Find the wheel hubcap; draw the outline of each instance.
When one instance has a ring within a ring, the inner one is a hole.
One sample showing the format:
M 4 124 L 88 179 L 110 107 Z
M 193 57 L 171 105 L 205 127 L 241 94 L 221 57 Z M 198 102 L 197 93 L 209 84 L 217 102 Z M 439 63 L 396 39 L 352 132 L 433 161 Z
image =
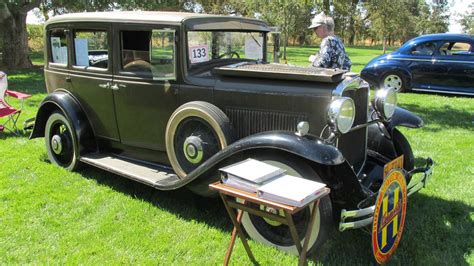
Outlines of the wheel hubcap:
M 278 211 L 277 209 L 270 207 L 265 207 L 264 205 L 260 205 L 260 209 L 272 214 L 277 215 L 279 215 L 284 217 L 284 213 L 283 210 Z M 280 222 L 272 220 L 267 218 L 263 218 L 269 225 L 274 226 L 280 226 L 281 224 Z
M 53 137 L 51 139 L 51 147 L 54 153 L 58 155 L 62 153 L 63 148 L 62 141 L 61 137 L 58 135 L 53 135 Z
M 384 87 L 387 88 L 391 88 L 395 90 L 395 91 L 399 91 L 400 90 L 402 86 L 402 82 L 401 78 L 397 75 L 389 75 L 385 78 L 384 83 Z
M 184 142 L 183 147 L 184 154 L 186 158 L 190 163 L 195 164 L 199 163 L 202 160 L 203 156 L 203 149 L 202 145 L 203 143 L 200 137 L 196 136 L 190 136 L 189 138 L 188 136 Z

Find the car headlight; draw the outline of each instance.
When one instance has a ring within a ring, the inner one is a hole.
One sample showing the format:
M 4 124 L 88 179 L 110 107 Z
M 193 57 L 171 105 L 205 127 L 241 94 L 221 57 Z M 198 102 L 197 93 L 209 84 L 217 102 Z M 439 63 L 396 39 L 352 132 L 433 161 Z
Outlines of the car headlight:
M 394 89 L 388 88 L 383 88 L 385 89 L 380 89 L 376 91 L 374 100 L 373 101 L 373 105 L 376 110 L 382 117 L 386 119 L 390 119 L 393 115 L 397 106 L 397 95 Z
M 339 132 L 343 134 L 348 132 L 352 127 L 354 121 L 355 115 L 355 106 L 353 100 L 350 98 L 344 97 L 340 97 L 333 100 L 329 107 L 328 114 L 329 121 L 332 126 Z

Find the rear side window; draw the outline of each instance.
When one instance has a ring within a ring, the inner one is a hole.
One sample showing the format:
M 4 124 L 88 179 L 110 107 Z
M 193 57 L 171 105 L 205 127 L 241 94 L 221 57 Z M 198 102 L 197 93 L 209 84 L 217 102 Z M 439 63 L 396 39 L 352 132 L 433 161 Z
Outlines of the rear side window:
M 108 55 L 108 35 L 106 31 L 95 31 L 82 30 L 74 32 L 74 46 L 75 66 L 92 67 L 107 69 L 109 64 Z
M 418 45 L 413 48 L 412 47 L 411 54 L 414 55 L 418 55 L 429 56 L 433 55 L 436 50 L 436 43 L 434 42 L 426 42 Z
M 150 77 L 157 80 L 168 80 L 175 79 L 175 30 L 166 30 L 138 31 L 121 31 L 121 69 L 126 72 L 129 72 L 135 75 Z
M 51 56 L 49 60 L 50 62 L 55 63 L 67 65 L 68 61 L 68 50 L 67 31 L 63 29 L 54 29 L 50 31 L 50 46 Z
M 457 42 L 446 42 L 441 46 L 439 50 L 439 54 L 444 56 L 463 55 L 474 55 L 470 52 L 471 50 L 471 46 L 469 43 Z

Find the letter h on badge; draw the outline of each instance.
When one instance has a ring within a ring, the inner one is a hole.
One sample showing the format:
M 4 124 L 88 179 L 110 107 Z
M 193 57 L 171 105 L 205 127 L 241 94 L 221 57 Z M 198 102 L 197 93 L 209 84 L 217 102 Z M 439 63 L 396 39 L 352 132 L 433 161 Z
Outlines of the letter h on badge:
M 391 222 L 392 224 L 392 232 L 391 238 L 395 238 L 397 234 L 398 230 L 398 223 L 400 211 L 399 197 L 400 187 L 396 187 L 390 196 L 393 196 L 393 208 L 390 210 L 388 210 L 389 204 L 389 195 L 385 196 L 383 200 L 382 207 L 382 230 L 381 234 L 382 234 L 381 248 L 383 249 L 387 244 L 388 227 Z

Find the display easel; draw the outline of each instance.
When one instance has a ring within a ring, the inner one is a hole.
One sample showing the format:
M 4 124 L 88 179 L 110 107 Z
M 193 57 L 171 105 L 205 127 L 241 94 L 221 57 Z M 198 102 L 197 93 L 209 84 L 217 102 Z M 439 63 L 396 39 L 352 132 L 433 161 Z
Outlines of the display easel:
M 217 191 L 221 197 L 231 220 L 234 226 L 230 242 L 225 256 L 224 265 L 228 265 L 237 235 L 239 236 L 249 257 L 254 264 L 258 264 L 250 249 L 242 229 L 241 224 L 242 215 L 244 211 L 248 213 L 279 222 L 288 226 L 292 237 L 299 254 L 299 265 L 306 265 L 306 258 L 310 235 L 312 231 L 312 227 L 317 211 L 313 211 L 311 216 L 309 225 L 306 232 L 303 246 L 301 246 L 301 240 L 297 232 L 292 216 L 308 206 L 313 205 L 313 210 L 317 210 L 320 199 L 331 192 L 329 188 L 324 188 L 324 190 L 317 198 L 301 207 L 287 205 L 259 198 L 255 193 L 251 193 L 225 185 L 219 182 L 210 185 L 210 189 Z M 285 217 L 264 211 L 247 204 L 250 202 L 272 208 L 278 211 L 283 210 Z M 240 199 L 239 203 L 236 199 Z

